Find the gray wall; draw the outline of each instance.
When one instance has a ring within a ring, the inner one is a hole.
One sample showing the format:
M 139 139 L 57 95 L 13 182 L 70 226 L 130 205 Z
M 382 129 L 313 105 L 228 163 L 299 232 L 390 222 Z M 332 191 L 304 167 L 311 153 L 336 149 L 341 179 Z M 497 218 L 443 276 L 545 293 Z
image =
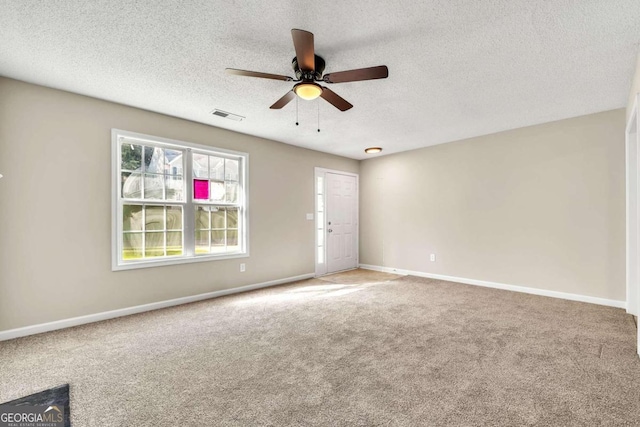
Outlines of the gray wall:
M 0 77 L 0 172 L 5 176 L 0 181 L 0 331 L 35 324 L 299 275 L 314 272 L 314 221 L 306 221 L 305 214 L 314 211 L 314 166 L 358 172 L 359 162 L 91 98 L 7 79 Z M 115 272 L 111 272 L 111 127 L 250 153 L 250 258 L 208 262 Z M 239 273 L 239 262 L 247 262 L 247 272 Z
M 361 168 L 361 263 L 620 300 L 625 300 L 625 221 L 624 134 L 625 110 L 620 109 L 426 148 L 362 161 Z M 430 253 L 436 253 L 436 262 L 429 262 Z

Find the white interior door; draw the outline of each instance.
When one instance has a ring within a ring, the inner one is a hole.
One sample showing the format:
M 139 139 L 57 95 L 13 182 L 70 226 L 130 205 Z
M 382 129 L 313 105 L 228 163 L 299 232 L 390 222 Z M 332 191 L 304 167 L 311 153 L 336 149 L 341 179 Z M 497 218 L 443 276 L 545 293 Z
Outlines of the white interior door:
M 327 260 L 327 273 L 357 268 L 358 262 L 358 237 L 357 208 L 358 199 L 357 194 L 357 181 L 355 176 L 332 173 L 326 173 L 326 212 Z

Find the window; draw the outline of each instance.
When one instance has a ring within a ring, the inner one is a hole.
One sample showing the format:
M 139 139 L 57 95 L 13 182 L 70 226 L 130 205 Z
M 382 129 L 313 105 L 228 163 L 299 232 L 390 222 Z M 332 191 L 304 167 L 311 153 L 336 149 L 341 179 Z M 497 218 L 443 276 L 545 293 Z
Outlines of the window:
M 317 229 L 316 231 L 317 235 L 316 240 L 317 248 L 317 264 L 324 264 L 324 254 L 325 256 L 324 243 L 325 230 L 324 221 L 324 177 L 323 174 L 316 177 L 316 211 Z
M 248 256 L 247 227 L 247 190 L 246 186 L 247 154 L 117 130 L 112 130 L 114 186 L 114 220 L 113 269 L 117 270 L 179 263 Z

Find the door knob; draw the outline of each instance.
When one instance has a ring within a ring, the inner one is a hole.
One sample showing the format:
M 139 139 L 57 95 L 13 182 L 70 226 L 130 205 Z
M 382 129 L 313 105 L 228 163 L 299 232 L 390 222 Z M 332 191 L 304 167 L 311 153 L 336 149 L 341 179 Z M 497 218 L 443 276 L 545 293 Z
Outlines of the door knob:
M 332 229 L 330 229 L 326 230 L 330 233 L 332 232 Z

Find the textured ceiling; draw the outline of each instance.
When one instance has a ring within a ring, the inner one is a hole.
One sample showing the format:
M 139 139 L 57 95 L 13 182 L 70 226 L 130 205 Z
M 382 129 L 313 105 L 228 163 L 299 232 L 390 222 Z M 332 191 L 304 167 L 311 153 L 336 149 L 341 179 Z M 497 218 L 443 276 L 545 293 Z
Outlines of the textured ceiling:
M 442 0 L 358 2 L 340 1 L 309 2 L 278 0 L 248 2 L 234 1 L 101 0 L 81 1 L 0 0 L 0 75 L 96 97 L 296 145 L 355 158 L 365 158 L 364 147 L 382 145 L 385 154 L 626 106 L 640 35 L 640 0 Z M 315 34 L 316 52 L 327 61 L 326 72 L 387 64 L 391 76 L 385 80 L 336 84 L 330 87 L 356 107 L 343 113 L 322 100 L 299 101 L 299 126 L 295 126 L 296 102 L 279 111 L 267 108 L 291 88 L 292 83 L 225 75 L 226 67 L 293 75 L 290 66 L 294 53 L 289 29 L 302 28 Z M 247 117 L 241 123 L 210 115 L 214 107 Z M 319 104 L 321 133 L 316 132 Z

